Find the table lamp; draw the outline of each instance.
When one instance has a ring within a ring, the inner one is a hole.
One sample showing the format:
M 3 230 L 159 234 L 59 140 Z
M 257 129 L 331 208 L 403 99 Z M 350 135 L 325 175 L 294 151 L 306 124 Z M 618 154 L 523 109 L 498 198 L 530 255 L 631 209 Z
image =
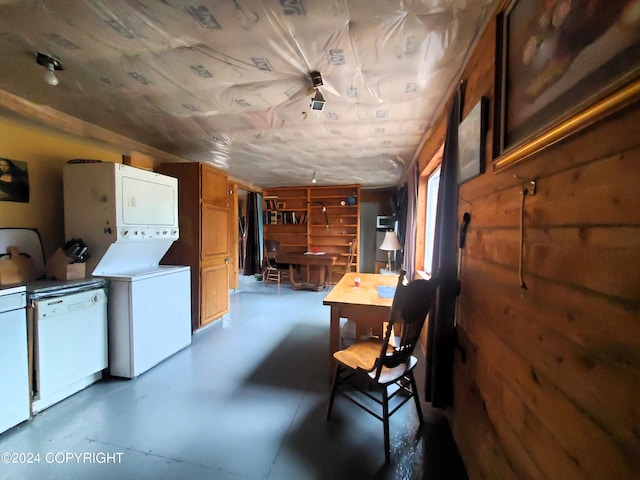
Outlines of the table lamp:
M 379 247 L 381 250 L 386 251 L 388 256 L 387 271 L 392 271 L 391 258 L 391 252 L 399 250 L 402 248 L 394 231 L 387 231 L 384 238 L 382 243 Z

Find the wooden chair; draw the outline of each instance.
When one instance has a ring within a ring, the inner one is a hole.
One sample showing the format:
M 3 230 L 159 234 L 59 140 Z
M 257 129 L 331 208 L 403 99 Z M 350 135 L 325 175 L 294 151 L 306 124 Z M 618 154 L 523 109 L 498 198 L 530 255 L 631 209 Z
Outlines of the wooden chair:
M 280 242 L 276 240 L 264 240 L 264 259 L 263 282 L 266 286 L 270 280 L 277 283 L 278 290 L 280 287 L 281 280 L 288 278 L 288 264 L 279 264 L 277 261 L 277 256 L 280 246 Z
M 357 238 L 353 238 L 349 243 L 349 249 L 347 254 L 346 263 L 343 265 L 338 265 L 332 266 L 330 273 L 330 283 L 333 284 L 337 283 L 334 277 L 339 274 L 342 276 L 343 274 L 351 272 L 353 267 L 353 262 L 356 254 L 357 246 Z
M 335 352 L 333 356 L 337 363 L 336 370 L 325 419 L 329 420 L 336 392 L 339 392 L 367 412 L 383 422 L 385 457 L 386 464 L 390 462 L 389 417 L 413 397 L 421 425 L 423 420 L 418 391 L 413 373 L 417 360 L 413 352 L 419 340 L 420 332 L 435 297 L 437 285 L 435 280 L 415 280 L 404 285 L 404 271 L 402 271 L 395 292 L 387 326 L 383 340 L 371 339 L 355 343 L 346 349 Z

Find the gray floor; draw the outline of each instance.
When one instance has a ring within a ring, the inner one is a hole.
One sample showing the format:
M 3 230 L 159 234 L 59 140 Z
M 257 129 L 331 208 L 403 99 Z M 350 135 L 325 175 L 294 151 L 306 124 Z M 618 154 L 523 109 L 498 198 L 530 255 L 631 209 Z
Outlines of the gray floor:
M 328 391 L 328 330 L 329 308 L 321 305 L 326 292 L 294 292 L 288 287 L 263 286 L 252 277 L 242 277 L 240 288 L 231 294 L 230 314 L 194 335 L 192 345 L 134 380 L 106 379 L 52 407 L 0 436 L 0 452 L 21 453 L 17 461 L 32 460 L 29 464 L 6 464 L 6 454 L 0 458 L 0 479 L 109 479 L 114 478 L 201 479 L 432 479 L 455 480 L 467 478 L 443 414 L 424 404 L 425 424 L 419 430 L 413 404 L 405 405 L 391 419 L 392 464 L 385 466 L 381 423 L 338 396 L 330 423 L 324 417 Z

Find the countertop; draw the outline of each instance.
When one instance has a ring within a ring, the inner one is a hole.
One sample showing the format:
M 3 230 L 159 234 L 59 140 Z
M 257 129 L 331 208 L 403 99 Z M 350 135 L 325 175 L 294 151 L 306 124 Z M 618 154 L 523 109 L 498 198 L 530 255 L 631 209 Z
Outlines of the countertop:
M 0 296 L 13 294 L 23 292 L 27 291 L 25 285 L 21 284 L 8 284 L 6 285 L 0 285 Z
M 51 280 L 47 279 L 31 281 L 26 283 L 26 291 L 31 294 L 43 294 L 52 293 L 61 290 L 67 291 L 84 290 L 88 288 L 100 288 L 105 286 L 108 282 L 104 278 L 94 277 L 87 277 L 87 278 L 67 280 Z

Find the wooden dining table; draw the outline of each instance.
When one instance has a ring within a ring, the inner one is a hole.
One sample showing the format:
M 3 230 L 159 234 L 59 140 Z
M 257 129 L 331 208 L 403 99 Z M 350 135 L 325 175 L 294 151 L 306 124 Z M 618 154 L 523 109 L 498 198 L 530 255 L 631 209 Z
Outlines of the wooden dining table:
M 368 335 L 370 331 L 374 336 L 381 337 L 383 333 L 383 323 L 387 321 L 393 300 L 392 295 L 393 289 L 398 283 L 398 274 L 376 274 L 351 272 L 345 274 L 341 279 L 326 296 L 323 301 L 323 305 L 329 305 L 331 309 L 330 314 L 330 325 L 329 334 L 330 338 L 329 365 L 330 382 L 335 372 L 335 362 L 332 355 L 340 348 L 340 328 L 341 318 L 353 319 L 356 324 L 356 339 L 360 339 L 364 335 Z M 383 298 L 379 292 L 378 287 L 384 287 L 391 295 Z M 360 286 L 355 285 L 356 276 L 360 278 Z
M 339 257 L 337 254 L 307 252 L 309 253 L 278 253 L 277 258 L 277 263 L 288 263 L 290 279 L 293 289 L 297 290 L 301 289 L 319 291 L 326 287 L 326 283 L 331 267 L 335 265 Z M 301 265 L 306 266 L 306 280 L 297 279 L 295 273 L 295 265 Z M 311 279 L 310 271 L 312 266 L 317 266 L 319 271 L 317 282 Z

